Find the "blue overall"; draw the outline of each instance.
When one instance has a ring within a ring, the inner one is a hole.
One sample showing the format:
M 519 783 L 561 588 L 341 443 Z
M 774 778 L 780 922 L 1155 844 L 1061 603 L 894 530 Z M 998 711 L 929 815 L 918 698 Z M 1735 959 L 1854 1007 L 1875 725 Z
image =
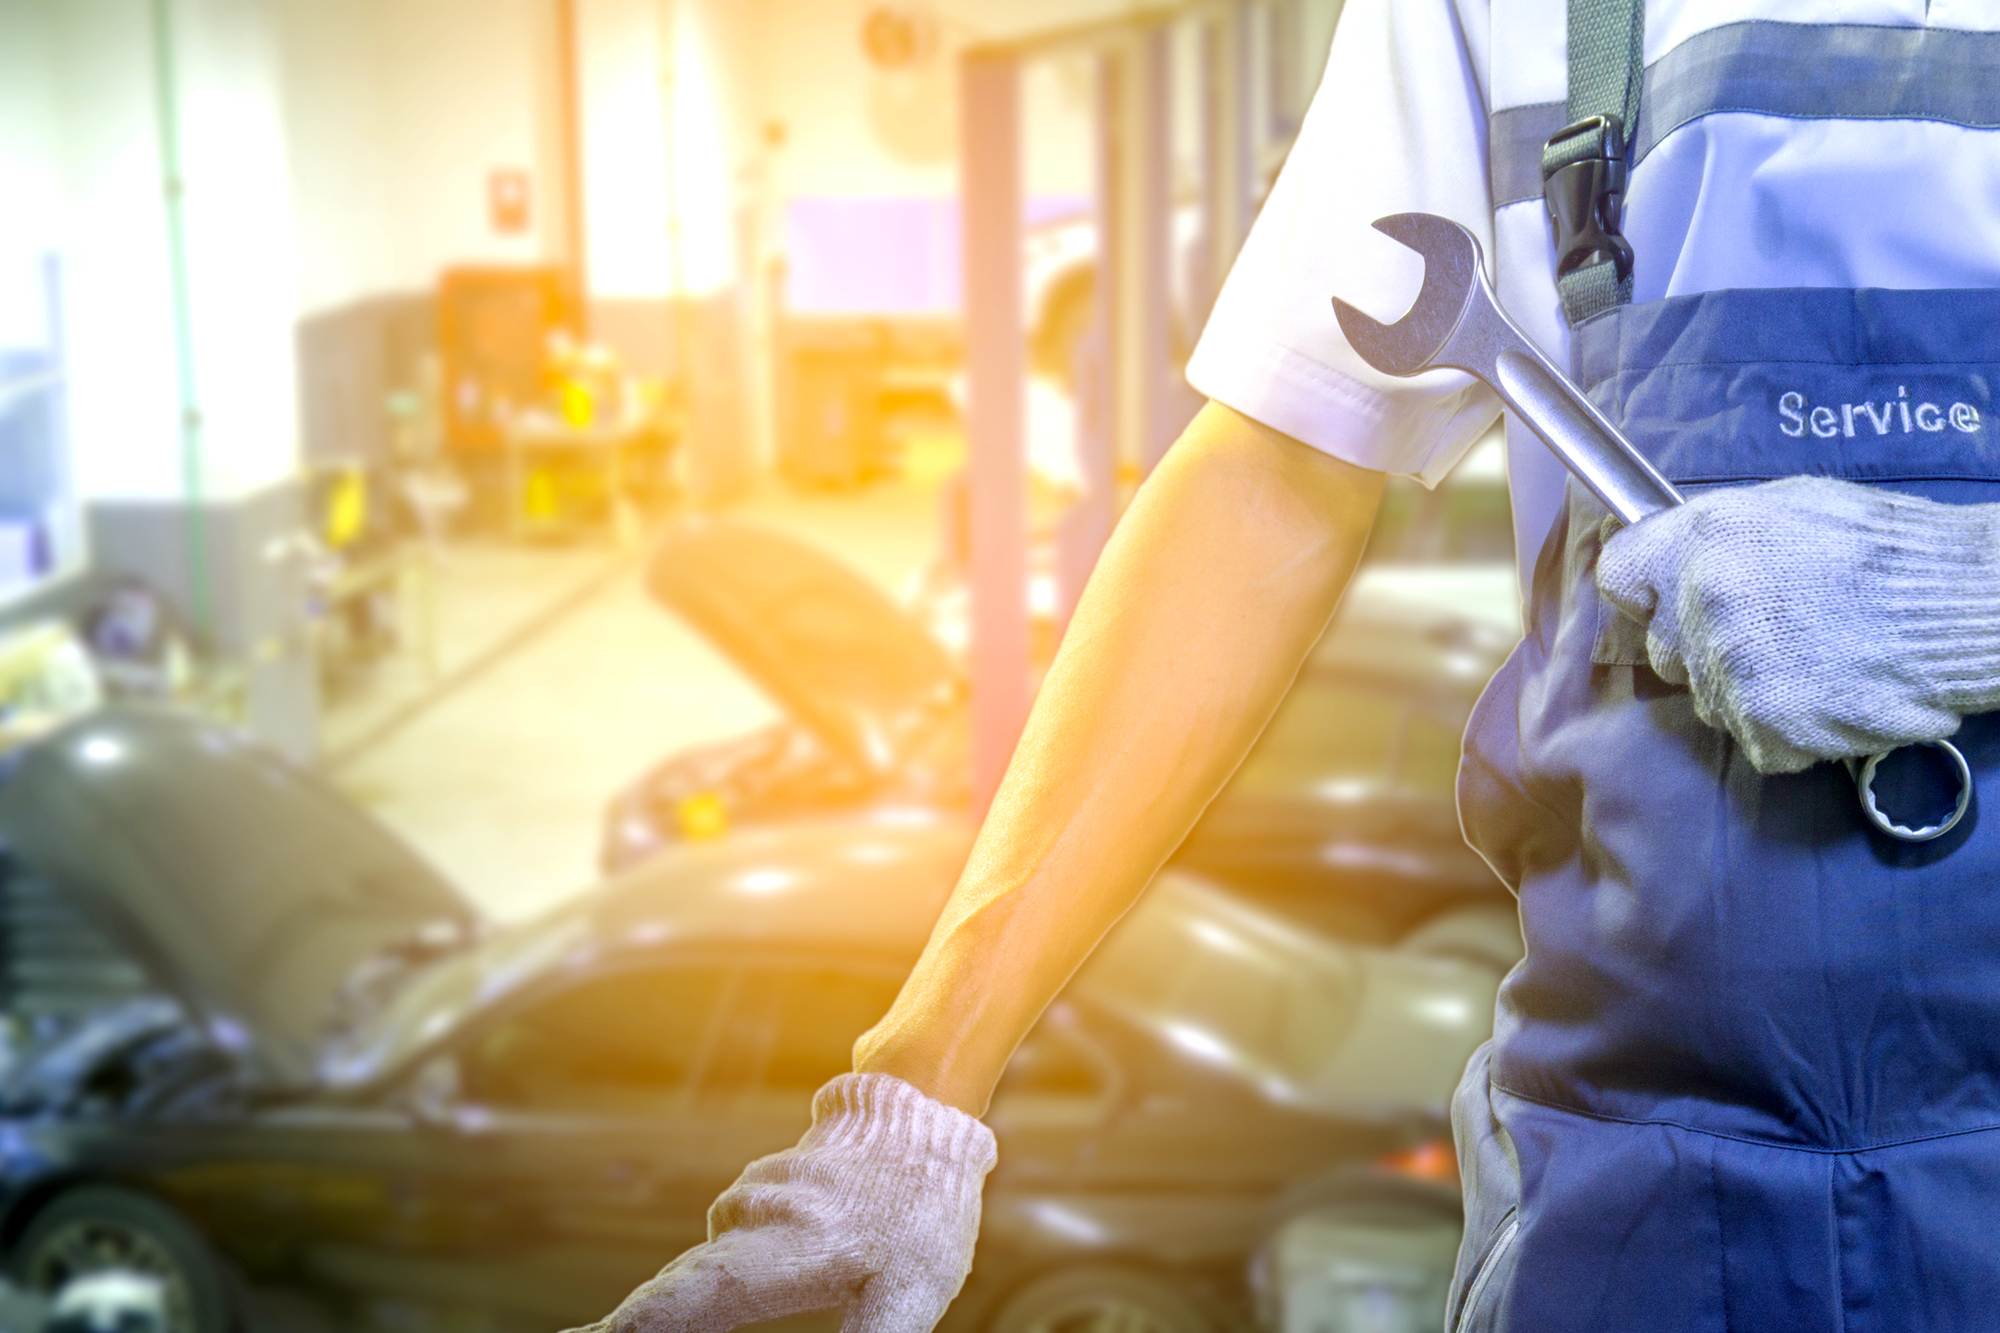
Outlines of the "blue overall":
M 1566 513 L 1543 550 L 1532 590 L 1528 635 L 1481 699 L 1468 734 L 1459 795 L 1467 836 L 1519 895 L 1528 954 L 1502 987 L 1494 1041 L 1476 1055 L 1453 1108 L 1467 1188 L 1467 1233 L 1450 1307 L 1453 1328 L 1546 1333 L 1645 1333 L 1649 1330 L 1962 1330 L 2000 1328 L 2000 818 L 1983 824 L 1977 804 L 1959 828 L 1933 844 L 1894 843 L 1865 828 L 1847 769 L 1831 762 L 1782 778 L 1759 776 L 1727 735 L 1698 722 L 1689 696 L 1647 669 L 1643 628 L 1600 600 L 1593 578 L 1605 511 L 1573 484 Z M 1953 502 L 2000 501 L 2000 291 L 1728 291 L 1615 308 L 1578 327 L 1573 352 L 1583 389 L 1685 493 L 1799 474 L 1827 475 Z M 1985 791 L 2000 792 L 2000 714 L 1968 718 L 1957 740 Z M 1924 798 L 1920 764 L 1897 799 Z

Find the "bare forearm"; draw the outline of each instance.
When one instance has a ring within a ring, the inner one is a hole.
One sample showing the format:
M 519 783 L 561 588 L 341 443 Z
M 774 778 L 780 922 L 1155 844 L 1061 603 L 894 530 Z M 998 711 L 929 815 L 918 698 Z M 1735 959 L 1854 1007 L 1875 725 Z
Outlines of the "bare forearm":
M 857 1070 L 892 1074 L 961 1109 L 980 1114 L 1016 1043 L 1109 927 L 1125 912 L 1241 760 L 1274 710 L 1333 610 L 1356 561 L 1379 500 L 1382 478 L 1331 459 L 1213 404 L 1201 413 L 1138 496 L 1110 543 L 1082 600 L 956 890 L 892 1012 L 855 1048 Z

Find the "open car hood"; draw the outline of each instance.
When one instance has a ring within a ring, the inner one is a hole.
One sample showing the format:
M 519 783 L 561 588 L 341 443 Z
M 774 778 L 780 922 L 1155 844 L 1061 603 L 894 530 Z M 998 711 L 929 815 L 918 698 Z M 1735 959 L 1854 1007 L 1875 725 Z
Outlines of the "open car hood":
M 48 879 L 202 1019 L 219 1042 L 242 1053 L 261 1077 L 282 1084 L 304 1083 L 313 1077 L 318 1047 L 360 965 L 413 942 L 470 938 L 479 925 L 475 908 L 399 839 L 334 791 L 265 750 L 204 721 L 162 710 L 119 708 L 86 717 L 29 750 L 0 785 L 0 836 L 19 865 Z
M 809 546 L 752 525 L 703 521 L 678 527 L 663 540 L 652 556 L 647 583 L 654 598 L 686 619 L 763 689 L 837 753 L 872 773 L 896 771 L 923 718 L 963 696 L 964 676 L 942 647 L 912 618 L 868 582 Z

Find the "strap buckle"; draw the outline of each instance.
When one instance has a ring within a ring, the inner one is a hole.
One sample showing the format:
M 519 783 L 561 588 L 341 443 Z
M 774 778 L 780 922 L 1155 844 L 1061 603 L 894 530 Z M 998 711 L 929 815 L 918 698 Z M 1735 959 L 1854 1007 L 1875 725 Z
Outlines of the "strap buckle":
M 1634 257 L 1632 247 L 1621 234 L 1622 204 L 1628 173 L 1623 127 L 1617 116 L 1601 115 L 1585 118 L 1555 133 L 1544 146 L 1542 165 L 1545 202 L 1555 241 L 1557 278 L 1597 262 L 1613 262 L 1621 284 L 1631 275 Z

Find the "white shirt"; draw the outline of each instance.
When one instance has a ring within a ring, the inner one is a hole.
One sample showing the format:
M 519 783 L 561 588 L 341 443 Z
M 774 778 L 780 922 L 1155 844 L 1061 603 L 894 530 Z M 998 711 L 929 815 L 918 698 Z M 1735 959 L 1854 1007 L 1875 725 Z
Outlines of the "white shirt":
M 1232 271 L 1187 371 L 1201 393 L 1343 460 L 1435 484 L 1499 413 L 1492 393 L 1458 371 L 1394 380 L 1365 366 L 1342 339 L 1329 300 L 1336 293 L 1385 321 L 1406 311 L 1421 281 L 1422 260 L 1368 225 L 1388 213 L 1419 210 L 1452 217 L 1479 236 L 1502 304 L 1560 365 L 1568 365 L 1568 338 L 1553 284 L 1553 246 L 1537 180 L 1531 197 L 1495 199 L 1495 176 L 1521 181 L 1528 164 L 1496 126 L 1534 123 L 1529 107 L 1556 129 L 1567 87 L 1565 0 L 1348 0 L 1323 80 L 1292 153 Z M 1635 250 L 1635 301 L 1724 289 L 1816 286 L 1905 288 L 2000 287 L 2000 0 L 1648 0 L 1645 51 L 1649 80 L 1623 227 Z M 1856 85 L 1840 80 L 1839 43 L 1917 52 L 1900 89 L 1854 91 L 1855 104 L 1723 111 L 1742 102 L 1726 88 L 1677 125 L 1700 57 L 1753 37 L 1788 53 L 1759 66 L 1793 91 L 1755 95 L 1837 103 Z M 1524 581 L 1560 504 L 1564 472 L 1535 437 L 1509 422 L 1509 468 Z M 1845 25 L 1841 30 L 1772 28 L 1772 24 Z

